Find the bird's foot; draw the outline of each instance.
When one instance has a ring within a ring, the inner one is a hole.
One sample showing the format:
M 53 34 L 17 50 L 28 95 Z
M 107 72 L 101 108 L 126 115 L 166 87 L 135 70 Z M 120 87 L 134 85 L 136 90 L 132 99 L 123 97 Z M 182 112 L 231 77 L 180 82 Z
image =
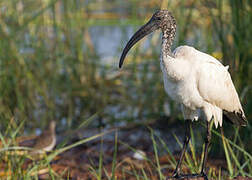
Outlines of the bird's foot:
M 176 171 L 177 172 L 174 172 L 172 176 L 168 176 L 166 179 L 166 180 L 173 179 L 182 179 L 186 178 L 186 175 L 182 174 L 180 174 L 180 173 Z
M 208 177 L 204 171 L 201 172 L 201 177 L 205 178 L 204 179 L 204 180 L 208 180 Z
M 181 177 L 179 173 L 178 172 L 174 172 L 172 176 L 168 176 L 166 179 L 166 180 L 173 179 L 181 179 Z
M 168 176 L 166 179 L 166 180 L 173 179 L 180 179 L 180 175 L 179 170 L 176 169 L 173 173 L 173 175 L 172 176 Z
M 186 179 L 197 178 L 202 177 L 205 179 L 203 180 L 208 180 L 208 179 L 207 175 L 203 172 L 199 174 L 183 174 L 175 173 L 171 176 L 169 176 L 165 179 L 167 180 L 174 179 Z

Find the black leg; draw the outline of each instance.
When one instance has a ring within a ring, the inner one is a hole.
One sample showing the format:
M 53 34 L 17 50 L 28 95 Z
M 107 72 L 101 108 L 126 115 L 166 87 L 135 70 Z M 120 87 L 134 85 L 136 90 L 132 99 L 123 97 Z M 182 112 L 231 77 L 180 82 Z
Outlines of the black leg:
M 211 137 L 210 122 L 207 122 L 207 132 L 205 140 L 205 145 L 203 162 L 201 172 L 200 174 L 180 174 L 180 170 L 181 164 L 183 160 L 185 152 L 186 149 L 190 139 L 190 132 L 191 122 L 190 120 L 186 120 L 186 127 L 185 138 L 183 148 L 181 153 L 180 158 L 178 162 L 175 170 L 172 177 L 168 177 L 167 179 L 174 179 L 172 178 L 178 179 L 182 179 L 195 178 L 202 177 L 205 179 L 203 180 L 208 180 L 208 178 L 205 172 L 205 168 L 207 159 L 208 150 L 210 143 Z
M 191 123 L 192 123 L 191 120 L 185 120 L 185 127 L 186 125 L 185 129 L 186 127 L 185 131 L 185 135 L 183 147 L 181 152 L 180 157 L 175 170 L 173 174 L 174 179 L 175 178 L 179 178 L 180 169 L 185 153 L 187 146 L 191 137 L 190 131 Z
M 201 173 L 205 180 L 207 179 L 207 174 L 206 176 L 205 168 L 207 160 L 208 150 L 210 144 L 211 136 L 210 122 L 207 121 L 207 132 L 205 140 L 205 144 L 204 157 L 202 166 Z

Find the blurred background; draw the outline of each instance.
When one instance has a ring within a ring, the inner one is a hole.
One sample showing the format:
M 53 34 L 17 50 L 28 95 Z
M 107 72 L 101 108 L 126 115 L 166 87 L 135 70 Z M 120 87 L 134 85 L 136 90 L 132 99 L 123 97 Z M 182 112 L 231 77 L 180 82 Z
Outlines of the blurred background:
M 249 123 L 248 127 L 239 130 L 243 142 L 251 148 L 252 131 L 251 127 L 252 109 L 252 0 L 246 0 L 175 0 L 71 0 L 1 0 L 0 7 L 0 131 L 7 137 L 9 132 L 7 127 L 18 127 L 23 121 L 23 125 L 18 134 L 23 135 L 33 134 L 42 129 L 52 120 L 57 121 L 57 131 L 66 131 L 77 127 L 88 118 L 95 115 L 88 127 L 98 128 L 102 127 L 106 128 L 131 125 L 133 123 L 146 124 L 158 122 L 163 119 L 167 127 L 178 124 L 182 127 L 183 119 L 178 105 L 170 100 L 164 91 L 161 71 L 159 65 L 161 38 L 160 32 L 155 33 L 138 43 L 136 47 L 131 50 L 122 69 L 118 68 L 120 54 L 132 34 L 152 16 L 153 12 L 159 9 L 168 9 L 173 13 L 177 21 L 177 33 L 173 48 L 185 44 L 190 45 L 217 58 L 225 65 L 229 65 L 229 70 L 241 100 Z M 227 125 L 225 131 L 234 132 L 232 126 Z

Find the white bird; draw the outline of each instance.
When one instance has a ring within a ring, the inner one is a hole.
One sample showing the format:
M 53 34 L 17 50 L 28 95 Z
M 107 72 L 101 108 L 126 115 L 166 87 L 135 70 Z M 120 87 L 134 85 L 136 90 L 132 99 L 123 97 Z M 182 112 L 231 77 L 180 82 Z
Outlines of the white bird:
M 161 29 L 162 33 L 162 47 L 161 51 L 160 64 L 163 75 L 164 85 L 166 93 L 175 101 L 181 104 L 182 111 L 186 124 L 185 138 L 183 147 L 180 158 L 172 177 L 174 178 L 193 177 L 203 177 L 207 179 L 205 171 L 205 166 L 207 158 L 208 147 L 211 140 L 210 121 L 213 120 L 216 127 L 222 126 L 222 122 L 223 114 L 232 122 L 237 125 L 246 126 L 247 122 L 246 118 L 230 75 L 228 71 L 228 66 L 224 67 L 220 62 L 213 57 L 205 53 L 201 52 L 190 46 L 178 46 L 172 53 L 171 48 L 176 32 L 176 23 L 175 19 L 169 11 L 165 10 L 160 10 L 153 14 L 151 19 L 134 34 L 126 45 L 120 58 L 119 67 L 121 67 L 126 56 L 131 47 L 145 36 L 158 29 Z M 204 113 L 207 124 L 207 134 L 205 142 L 205 146 L 204 157 L 202 167 L 200 174 L 182 175 L 180 173 L 180 167 L 183 160 L 185 150 L 190 139 L 190 130 L 191 122 L 198 119 L 198 111 L 202 111 Z

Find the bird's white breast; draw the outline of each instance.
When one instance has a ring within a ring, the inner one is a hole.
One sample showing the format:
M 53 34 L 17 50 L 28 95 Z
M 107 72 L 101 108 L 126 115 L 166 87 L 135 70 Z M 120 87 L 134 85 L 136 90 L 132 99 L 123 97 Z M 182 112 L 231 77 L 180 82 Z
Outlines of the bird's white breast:
M 166 93 L 175 101 L 179 103 L 181 103 L 187 107 L 188 107 L 193 110 L 195 110 L 200 107 L 201 107 L 202 101 L 201 97 L 199 96 L 198 91 L 194 91 L 197 89 L 196 86 L 196 80 L 195 75 L 196 71 L 192 68 L 192 64 L 187 61 L 183 59 L 176 59 L 169 57 L 165 58 L 161 57 L 162 58 L 160 63 L 163 74 L 164 85 Z

